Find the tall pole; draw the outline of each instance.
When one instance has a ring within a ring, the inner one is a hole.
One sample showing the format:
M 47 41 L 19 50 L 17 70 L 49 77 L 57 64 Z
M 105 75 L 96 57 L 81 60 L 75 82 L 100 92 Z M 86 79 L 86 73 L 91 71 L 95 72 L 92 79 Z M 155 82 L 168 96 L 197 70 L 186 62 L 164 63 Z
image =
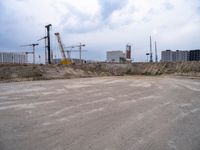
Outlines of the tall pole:
M 47 45 L 48 49 L 48 63 L 51 64 L 51 54 L 50 41 L 50 27 L 53 25 L 50 24 L 44 27 L 48 28 L 47 29 L 47 37 L 48 47 Z
M 151 35 L 150 37 L 150 62 L 153 62 L 152 49 L 152 44 Z
M 159 62 L 158 61 L 157 48 L 157 42 L 155 40 L 155 62 Z

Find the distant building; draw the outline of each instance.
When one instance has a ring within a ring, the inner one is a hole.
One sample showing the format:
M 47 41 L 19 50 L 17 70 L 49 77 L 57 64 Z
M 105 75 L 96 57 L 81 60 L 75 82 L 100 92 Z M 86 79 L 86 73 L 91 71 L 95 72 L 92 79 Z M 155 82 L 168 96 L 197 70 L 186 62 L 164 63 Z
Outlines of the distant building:
M 113 62 L 118 63 L 126 61 L 126 57 L 124 52 L 123 54 L 123 51 L 108 51 L 107 54 L 107 62 Z
M 169 62 L 173 61 L 174 58 L 173 54 L 174 56 L 173 51 L 169 50 L 165 50 L 167 51 L 162 51 L 161 54 L 161 58 L 162 62 Z
M 162 51 L 161 56 L 161 61 L 164 62 L 173 62 L 188 61 L 189 59 L 189 52 L 187 51 L 181 51 L 179 50 L 175 51 L 169 50 L 165 50 L 167 51 Z
M 183 51 L 177 50 L 175 53 L 176 56 L 175 61 L 189 61 L 189 52 L 187 51 Z
M 3 64 L 23 64 L 27 63 L 27 61 L 28 59 L 26 54 L 25 53 L 9 52 L 0 52 L 0 63 Z
M 189 60 L 192 61 L 200 61 L 200 50 L 191 50 L 189 53 Z

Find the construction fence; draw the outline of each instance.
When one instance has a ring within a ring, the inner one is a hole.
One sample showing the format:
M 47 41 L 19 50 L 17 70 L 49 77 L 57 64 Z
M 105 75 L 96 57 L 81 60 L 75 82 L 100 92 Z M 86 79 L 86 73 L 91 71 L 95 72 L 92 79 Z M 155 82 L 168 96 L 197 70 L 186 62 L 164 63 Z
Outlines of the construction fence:
M 26 64 L 28 62 L 28 58 L 26 54 L 25 53 L 15 52 L 0 52 L 0 64 Z

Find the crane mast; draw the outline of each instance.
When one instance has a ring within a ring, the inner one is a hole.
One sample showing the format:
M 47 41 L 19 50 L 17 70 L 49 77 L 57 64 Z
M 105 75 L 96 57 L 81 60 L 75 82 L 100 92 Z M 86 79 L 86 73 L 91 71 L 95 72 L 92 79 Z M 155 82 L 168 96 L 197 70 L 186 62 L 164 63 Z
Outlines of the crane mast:
M 65 54 L 64 47 L 62 43 L 61 38 L 59 33 L 55 33 L 55 35 L 57 38 L 58 45 L 62 56 L 61 64 L 71 64 L 71 61 L 69 60 L 70 58 L 67 59 Z

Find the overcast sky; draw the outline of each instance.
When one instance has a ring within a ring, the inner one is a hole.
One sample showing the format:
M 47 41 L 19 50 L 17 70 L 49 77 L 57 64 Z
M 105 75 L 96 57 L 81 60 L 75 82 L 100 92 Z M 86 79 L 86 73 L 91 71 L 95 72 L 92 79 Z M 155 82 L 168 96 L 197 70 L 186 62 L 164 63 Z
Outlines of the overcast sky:
M 152 40 L 157 41 L 159 51 L 170 49 L 174 50 L 179 49 L 183 50 L 200 48 L 200 0 L 0 0 L 0 50 L 9 51 L 23 51 L 30 50 L 30 48 L 21 48 L 19 45 L 35 43 L 37 40 L 45 35 L 45 30 L 44 26 L 50 23 L 53 25 L 51 30 L 52 38 L 52 48 L 54 52 L 54 55 L 60 56 L 55 37 L 52 33 L 60 32 L 63 42 L 66 46 L 75 45 L 81 42 L 88 45 L 84 48 L 89 50 L 83 54 L 84 59 L 102 60 L 106 60 L 106 51 L 111 50 L 125 50 L 126 43 L 131 43 L 133 46 L 133 50 L 132 55 L 135 61 L 145 61 L 145 55 L 149 50 L 149 36 L 152 35 Z M 40 45 L 37 49 L 37 55 L 44 55 L 44 43 L 40 41 Z M 73 57 L 77 57 L 76 54 L 72 54 Z

